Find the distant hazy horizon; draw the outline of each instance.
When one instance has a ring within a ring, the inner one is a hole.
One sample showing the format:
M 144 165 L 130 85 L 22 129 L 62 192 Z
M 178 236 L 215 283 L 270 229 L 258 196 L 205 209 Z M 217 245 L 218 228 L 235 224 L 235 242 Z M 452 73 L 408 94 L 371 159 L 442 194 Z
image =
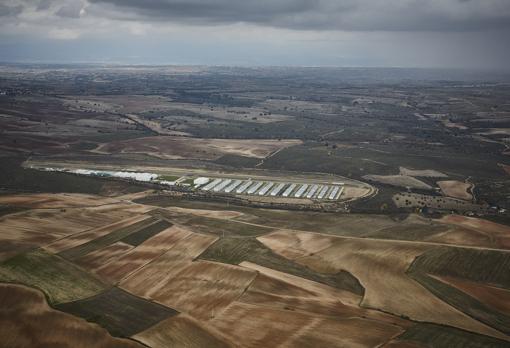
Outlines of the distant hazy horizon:
M 179 71 L 191 73 L 202 71 L 210 73 L 235 74 L 242 72 L 248 75 L 256 75 L 262 77 L 273 77 L 277 76 L 296 78 L 321 78 L 324 82 L 340 80 L 350 84 L 383 82 L 394 83 L 403 83 L 407 81 L 414 83 L 421 81 L 425 82 L 434 81 L 477 83 L 510 83 L 510 71 L 494 69 L 472 68 L 438 68 L 416 67 L 363 67 L 319 66 L 261 65 L 257 66 L 251 65 L 217 65 L 195 64 L 135 64 L 88 62 L 0 62 L 0 69 L 5 68 L 7 69 L 17 67 L 28 72 L 38 69 L 45 70 L 75 70 L 79 73 L 97 72 L 103 69 L 110 71 L 132 71 L 139 70 L 150 71 L 154 74 Z
M 167 0 L 133 1 L 127 0 L 4 0 L 0 5 L 0 61 L 15 62 L 148 64 L 250 66 L 298 66 L 460 68 L 509 71 L 510 67 L 510 2 L 503 0 L 345 0 L 341 1 L 327 0 L 267 0 L 252 2 L 233 0 L 191 0 L 187 1 Z

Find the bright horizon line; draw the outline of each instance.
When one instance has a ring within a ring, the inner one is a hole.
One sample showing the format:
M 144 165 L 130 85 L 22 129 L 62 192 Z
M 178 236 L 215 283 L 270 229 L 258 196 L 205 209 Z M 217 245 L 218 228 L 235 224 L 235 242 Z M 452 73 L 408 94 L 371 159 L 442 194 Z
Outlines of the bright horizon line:
M 141 63 L 115 62 L 109 61 L 68 61 L 46 60 L 24 60 L 16 61 L 7 60 L 0 61 L 0 65 L 12 65 L 16 64 L 21 65 L 41 64 L 48 65 L 89 65 L 119 67 L 125 66 L 140 67 L 169 67 L 173 66 L 200 67 L 223 67 L 246 68 L 327 68 L 350 69 L 404 69 L 427 70 L 441 70 L 483 72 L 503 72 L 510 73 L 510 69 L 487 67 L 475 67 L 469 68 L 465 67 L 461 67 L 409 66 L 386 66 L 382 65 L 378 66 L 336 65 L 302 65 L 290 64 L 286 65 L 282 64 L 261 64 L 257 65 L 249 64 L 207 64 L 185 63 L 149 63 L 151 62 Z

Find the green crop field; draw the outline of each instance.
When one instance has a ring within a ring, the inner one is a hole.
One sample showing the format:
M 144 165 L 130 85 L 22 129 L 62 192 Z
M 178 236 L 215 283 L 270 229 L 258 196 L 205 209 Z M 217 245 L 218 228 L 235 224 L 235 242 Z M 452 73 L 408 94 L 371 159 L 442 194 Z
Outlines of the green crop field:
M 18 255 L 0 264 L 0 280 L 6 282 L 21 283 L 42 290 L 47 296 L 50 303 L 55 304 L 67 302 L 92 296 L 104 290 L 107 286 L 99 280 L 84 271 L 80 268 L 70 263 L 58 256 L 49 254 L 41 250 L 30 252 L 30 253 Z
M 443 247 L 439 247 L 430 250 L 419 256 L 410 267 L 408 273 L 425 273 L 455 277 L 466 279 L 479 282 L 492 284 L 498 287 L 510 289 L 510 252 L 506 252 L 491 250 L 482 250 L 463 248 Z

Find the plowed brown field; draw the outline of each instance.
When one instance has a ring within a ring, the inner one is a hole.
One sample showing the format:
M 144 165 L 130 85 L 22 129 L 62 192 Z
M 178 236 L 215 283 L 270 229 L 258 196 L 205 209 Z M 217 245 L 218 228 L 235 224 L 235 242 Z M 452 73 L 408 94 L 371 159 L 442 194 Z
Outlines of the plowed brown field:
M 182 314 L 166 319 L 146 330 L 133 336 L 133 338 L 153 348 L 181 347 L 192 348 L 225 348 L 238 346 L 231 342 L 218 331 L 211 328 L 205 324 L 189 316 Z
M 171 279 L 182 270 L 191 264 L 192 261 L 216 241 L 216 237 L 191 233 L 177 241 L 172 248 L 141 269 L 135 272 L 121 282 L 120 286 L 126 290 L 141 297 L 150 298 L 164 288 Z
M 98 250 L 92 252 L 75 261 L 86 269 L 93 270 L 98 268 L 119 257 L 134 248 L 133 246 L 122 242 L 117 242 Z
M 133 224 L 143 220 L 148 217 L 141 215 L 135 215 L 131 217 L 105 226 L 104 226 L 86 231 L 85 232 L 77 233 L 61 239 L 44 247 L 48 252 L 56 253 L 84 244 L 91 241 L 95 239 L 106 235 L 118 229 L 129 226 Z
M 142 347 L 141 345 L 131 340 L 114 338 L 104 329 L 96 325 L 68 314 L 51 309 L 48 305 L 44 296 L 40 291 L 20 285 L 8 284 L 0 284 L 0 328 L 1 346 L 13 348 L 30 347 L 71 347 L 82 348 L 97 347 L 101 348 Z
M 174 246 L 180 240 L 186 237 L 191 233 L 189 230 L 176 226 L 172 226 L 145 241 L 131 250 L 103 265 L 93 271 L 105 280 L 111 283 L 116 283 L 155 259 Z
M 439 220 L 440 222 L 449 224 L 469 230 L 473 234 L 482 234 L 488 242 L 486 246 L 495 248 L 510 249 L 510 226 L 500 224 L 490 221 L 473 217 L 469 217 L 458 215 L 447 215 L 440 219 Z
M 331 246 L 317 252 L 306 250 L 306 243 L 300 243 L 303 251 L 300 256 L 294 256 L 293 260 L 316 271 L 324 273 L 334 273 L 345 270 L 355 276 L 365 288 L 365 295 L 362 302 L 362 306 L 381 310 L 399 315 L 404 315 L 416 320 L 433 322 L 457 327 L 479 333 L 496 337 L 503 338 L 502 334 L 450 306 L 433 295 L 419 284 L 407 276 L 405 272 L 414 259 L 432 246 L 405 242 L 369 240 L 350 238 L 334 237 L 335 241 Z M 296 242 L 286 245 L 284 240 L 289 240 L 289 236 L 284 234 L 295 234 L 299 236 L 293 240 L 309 240 L 313 250 L 315 245 L 319 244 L 324 238 L 329 244 L 332 237 L 315 234 L 305 237 L 295 231 L 272 233 L 258 239 L 277 253 L 285 257 L 287 248 L 295 248 Z
M 285 310 L 270 308 L 239 302 L 235 302 L 217 317 L 210 321 L 210 325 L 223 332 L 235 342 L 244 347 L 298 347 L 302 346 L 311 347 L 374 347 L 382 344 L 403 331 L 400 327 L 376 321 L 369 321 L 358 318 L 332 319 L 331 318 L 314 316 L 290 310 Z

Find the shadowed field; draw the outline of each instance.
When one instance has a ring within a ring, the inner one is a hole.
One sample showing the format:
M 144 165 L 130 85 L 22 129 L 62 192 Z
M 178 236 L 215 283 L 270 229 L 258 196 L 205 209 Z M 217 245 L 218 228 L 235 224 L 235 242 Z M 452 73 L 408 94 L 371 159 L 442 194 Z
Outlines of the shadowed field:
M 148 328 L 162 320 L 177 314 L 177 312 L 171 309 L 142 299 L 132 295 L 120 289 L 114 287 L 95 296 L 81 300 L 60 304 L 56 306 L 58 310 L 69 313 L 82 318 L 88 321 L 94 322 L 105 328 L 114 336 L 127 337 L 135 334 Z

